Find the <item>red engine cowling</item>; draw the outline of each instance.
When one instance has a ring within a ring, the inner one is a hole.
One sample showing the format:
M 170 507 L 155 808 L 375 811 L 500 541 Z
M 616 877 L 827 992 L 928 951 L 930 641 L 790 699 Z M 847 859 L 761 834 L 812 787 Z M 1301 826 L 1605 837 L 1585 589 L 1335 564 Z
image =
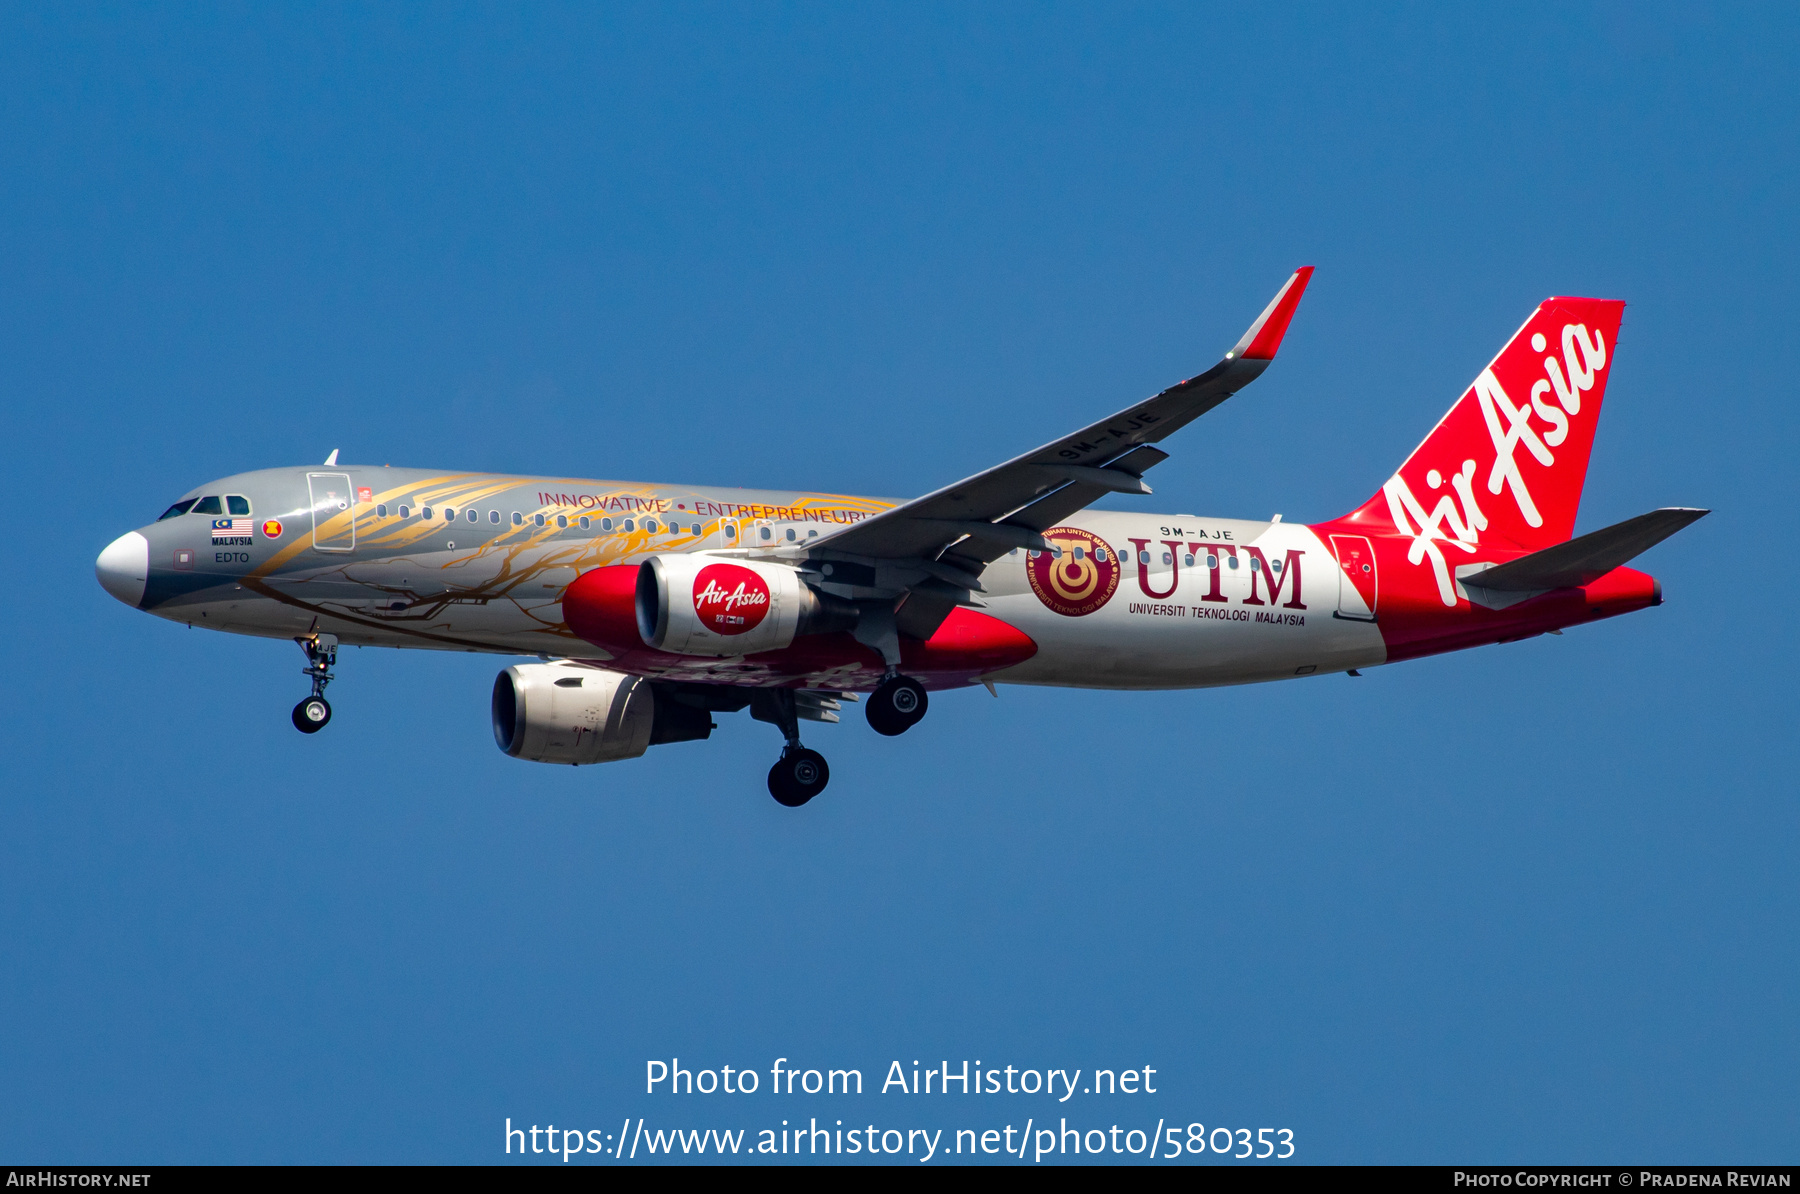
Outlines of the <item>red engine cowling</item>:
M 689 656 L 731 657 L 784 649 L 798 636 L 848 629 L 855 625 L 858 611 L 853 603 L 812 590 L 792 567 L 756 561 L 725 560 L 702 555 L 670 554 L 655 557 L 641 565 L 637 580 L 635 609 L 640 639 L 651 648 Z

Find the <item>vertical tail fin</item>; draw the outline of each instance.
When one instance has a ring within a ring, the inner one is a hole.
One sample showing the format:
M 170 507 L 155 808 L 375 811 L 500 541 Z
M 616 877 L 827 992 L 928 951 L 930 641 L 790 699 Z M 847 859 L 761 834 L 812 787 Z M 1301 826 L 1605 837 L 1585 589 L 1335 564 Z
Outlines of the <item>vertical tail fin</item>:
M 1617 301 L 1552 296 L 1537 309 L 1401 467 L 1368 502 L 1341 521 L 1415 538 L 1415 550 L 1437 555 L 1439 542 L 1472 554 L 1476 544 L 1498 541 L 1532 551 L 1569 540 L 1572 533 L 1625 303 Z

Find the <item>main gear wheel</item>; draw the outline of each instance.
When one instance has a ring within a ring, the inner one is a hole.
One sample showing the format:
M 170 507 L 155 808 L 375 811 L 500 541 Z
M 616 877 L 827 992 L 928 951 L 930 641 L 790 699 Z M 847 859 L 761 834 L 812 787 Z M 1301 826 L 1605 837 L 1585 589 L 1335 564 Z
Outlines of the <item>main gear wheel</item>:
M 817 752 L 803 747 L 789 747 L 769 771 L 768 784 L 771 794 L 777 802 L 787 807 L 800 807 L 824 790 L 829 781 L 829 768 L 823 756 Z
M 903 733 L 924 717 L 928 708 L 928 697 L 923 685 L 910 677 L 896 674 L 883 681 L 870 696 L 866 706 L 866 715 L 870 726 L 884 736 L 896 736 Z

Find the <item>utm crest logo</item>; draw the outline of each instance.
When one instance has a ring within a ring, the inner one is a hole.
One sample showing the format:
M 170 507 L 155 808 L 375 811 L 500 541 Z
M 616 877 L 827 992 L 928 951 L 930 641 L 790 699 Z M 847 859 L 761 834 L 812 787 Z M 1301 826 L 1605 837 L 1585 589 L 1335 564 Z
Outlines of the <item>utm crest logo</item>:
M 1072 617 L 1084 616 L 1104 607 L 1116 591 L 1122 571 L 1118 556 L 1105 541 L 1088 532 L 1070 527 L 1058 527 L 1044 533 L 1044 539 L 1057 551 L 1049 552 L 1032 551 L 1028 554 L 1027 576 L 1033 592 L 1046 607 L 1059 614 Z

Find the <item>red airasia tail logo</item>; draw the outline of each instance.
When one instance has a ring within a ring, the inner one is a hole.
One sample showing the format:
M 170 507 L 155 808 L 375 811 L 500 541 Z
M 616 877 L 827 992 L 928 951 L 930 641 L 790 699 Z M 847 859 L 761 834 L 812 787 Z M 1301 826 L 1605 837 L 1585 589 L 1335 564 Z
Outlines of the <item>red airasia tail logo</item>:
M 724 635 L 738 635 L 752 630 L 764 620 L 770 607 L 770 594 L 766 583 L 755 571 L 733 564 L 721 563 L 706 566 L 699 571 L 694 581 L 693 600 L 695 610 L 705 628 Z

